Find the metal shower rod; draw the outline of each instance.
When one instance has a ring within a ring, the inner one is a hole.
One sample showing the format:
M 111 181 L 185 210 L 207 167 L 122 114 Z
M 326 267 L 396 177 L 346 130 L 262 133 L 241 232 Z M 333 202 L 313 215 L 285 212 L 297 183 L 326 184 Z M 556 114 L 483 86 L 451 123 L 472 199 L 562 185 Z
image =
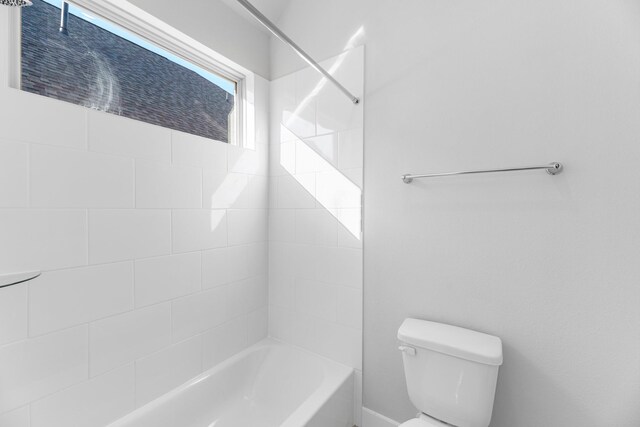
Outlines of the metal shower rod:
M 247 0 L 237 0 L 237 2 L 245 8 L 254 18 L 268 29 L 272 33 L 282 41 L 288 45 L 304 60 L 313 68 L 329 80 L 348 97 L 355 104 L 359 104 L 360 100 L 347 89 L 339 82 L 326 70 L 320 65 L 298 45 L 284 33 L 271 21 Z

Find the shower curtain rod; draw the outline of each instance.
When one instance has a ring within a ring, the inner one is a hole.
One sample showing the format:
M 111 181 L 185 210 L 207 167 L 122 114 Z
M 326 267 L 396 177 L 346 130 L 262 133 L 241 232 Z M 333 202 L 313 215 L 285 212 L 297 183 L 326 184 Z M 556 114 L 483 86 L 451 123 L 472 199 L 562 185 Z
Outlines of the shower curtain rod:
M 325 77 L 335 85 L 355 104 L 359 104 L 360 100 L 355 96 L 340 83 L 326 70 L 321 66 L 273 23 L 247 0 L 237 0 L 252 16 L 272 33 L 282 41 L 288 45 L 304 60 L 313 68 Z

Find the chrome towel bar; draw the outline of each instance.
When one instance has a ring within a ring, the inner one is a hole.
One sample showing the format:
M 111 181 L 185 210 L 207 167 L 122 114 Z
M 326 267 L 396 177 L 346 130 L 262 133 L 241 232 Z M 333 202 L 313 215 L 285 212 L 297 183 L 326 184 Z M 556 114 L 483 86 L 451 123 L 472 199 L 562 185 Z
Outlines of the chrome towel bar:
M 556 162 L 552 162 L 552 163 L 545 165 L 521 167 L 512 168 L 494 169 L 449 172 L 445 173 L 421 174 L 406 174 L 401 177 L 404 183 L 409 184 L 415 179 L 422 178 L 427 178 L 444 176 L 461 175 L 472 174 L 489 173 L 506 172 L 530 170 L 540 170 L 544 169 L 549 175 L 555 175 L 561 172 L 563 168 L 563 164 Z

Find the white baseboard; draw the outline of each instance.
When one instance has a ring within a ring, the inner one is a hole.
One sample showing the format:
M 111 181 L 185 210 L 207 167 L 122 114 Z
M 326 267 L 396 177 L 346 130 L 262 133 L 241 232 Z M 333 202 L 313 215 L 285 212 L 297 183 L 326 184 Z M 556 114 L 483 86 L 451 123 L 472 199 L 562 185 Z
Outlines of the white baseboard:
M 367 408 L 362 407 L 362 427 L 397 427 L 400 423 L 390 419 Z

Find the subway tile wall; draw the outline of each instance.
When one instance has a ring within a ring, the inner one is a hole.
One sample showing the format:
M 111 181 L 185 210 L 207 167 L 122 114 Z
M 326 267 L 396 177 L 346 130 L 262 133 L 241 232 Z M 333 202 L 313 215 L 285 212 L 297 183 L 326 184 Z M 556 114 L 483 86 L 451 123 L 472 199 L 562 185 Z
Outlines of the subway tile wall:
M 248 150 L 18 91 L 0 89 L 0 273 L 43 269 L 40 279 L 0 290 L 0 427 L 102 426 L 155 398 L 267 335 L 268 307 L 268 144 L 265 137 L 256 141 L 256 150 Z M 256 122 L 268 126 L 268 82 L 256 76 Z M 268 135 L 268 129 L 259 129 L 256 135 Z
M 337 89 L 311 69 L 304 69 L 271 82 L 271 115 L 269 213 L 269 332 L 272 336 L 338 361 L 355 369 L 355 402 L 361 402 L 362 336 L 362 258 L 361 209 L 363 154 L 363 104 L 355 105 Z M 351 91 L 359 96 L 363 93 L 364 47 L 357 47 L 322 63 Z M 356 422 L 359 426 L 359 408 L 355 408 Z

